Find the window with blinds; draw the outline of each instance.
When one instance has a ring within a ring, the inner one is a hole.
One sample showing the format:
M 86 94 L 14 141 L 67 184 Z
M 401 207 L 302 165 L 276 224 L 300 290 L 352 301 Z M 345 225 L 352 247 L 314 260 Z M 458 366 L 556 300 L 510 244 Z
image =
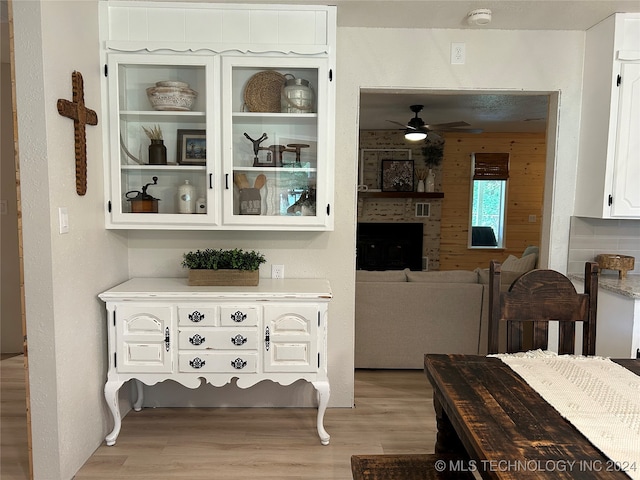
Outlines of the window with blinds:
M 507 192 L 507 181 L 509 177 L 509 153 L 473 153 L 472 158 L 472 177 L 471 214 L 469 233 L 469 248 L 503 248 L 504 246 L 506 196 Z

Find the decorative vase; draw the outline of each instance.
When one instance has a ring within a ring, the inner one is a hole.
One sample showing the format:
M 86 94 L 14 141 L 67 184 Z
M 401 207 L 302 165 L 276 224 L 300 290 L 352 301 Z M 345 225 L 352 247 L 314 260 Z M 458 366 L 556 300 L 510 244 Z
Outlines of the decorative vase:
M 426 191 L 429 192 L 435 192 L 435 174 L 433 171 L 433 169 L 429 169 L 426 181 Z
M 151 139 L 151 143 L 149 146 L 149 164 L 154 165 L 163 165 L 167 164 L 167 149 L 162 140 L 157 140 Z
M 259 270 L 216 269 L 218 270 L 202 269 L 189 269 L 188 286 L 257 286 L 259 282 Z
M 417 192 L 424 192 L 425 190 L 425 184 L 424 180 L 420 179 L 421 180 L 418 180 L 417 188 Z

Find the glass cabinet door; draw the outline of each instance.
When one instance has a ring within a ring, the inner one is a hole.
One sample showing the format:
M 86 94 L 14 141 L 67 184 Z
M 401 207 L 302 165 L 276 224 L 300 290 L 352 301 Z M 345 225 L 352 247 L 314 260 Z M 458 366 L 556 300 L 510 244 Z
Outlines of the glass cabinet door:
M 227 57 L 223 59 L 223 160 L 225 180 L 223 200 L 224 225 L 282 228 L 325 229 L 328 214 L 327 179 L 327 62 L 321 59 L 274 57 L 261 58 Z
M 108 70 L 110 112 L 110 156 L 109 160 L 111 184 L 107 225 L 114 228 L 132 226 L 140 227 L 160 225 L 170 228 L 174 225 L 214 225 L 217 221 L 217 204 L 214 194 L 214 166 L 219 164 L 215 147 L 219 144 L 218 132 L 219 118 L 213 107 L 214 87 L 219 75 L 215 74 L 214 63 L 219 60 L 211 57 L 164 55 L 117 55 L 109 55 Z

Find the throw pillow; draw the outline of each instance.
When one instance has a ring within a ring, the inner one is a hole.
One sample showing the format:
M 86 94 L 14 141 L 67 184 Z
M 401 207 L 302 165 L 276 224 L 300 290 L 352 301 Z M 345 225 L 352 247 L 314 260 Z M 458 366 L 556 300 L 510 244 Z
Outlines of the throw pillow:
M 524 257 L 530 254 L 534 254 L 536 256 L 536 260 L 534 268 L 538 268 L 539 248 L 540 247 L 531 245 L 531 246 L 526 247 L 522 255 L 522 257 Z
M 513 255 L 509 255 L 509 256 L 502 264 L 501 270 L 503 271 L 526 272 L 533 269 L 535 267 L 536 259 L 536 255 L 530 254 L 519 259 Z

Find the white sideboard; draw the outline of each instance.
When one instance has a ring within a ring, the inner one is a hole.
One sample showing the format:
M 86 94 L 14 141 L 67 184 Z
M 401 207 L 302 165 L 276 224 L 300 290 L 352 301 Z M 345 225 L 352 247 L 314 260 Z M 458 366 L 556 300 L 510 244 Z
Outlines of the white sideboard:
M 107 307 L 109 367 L 104 393 L 114 420 L 114 428 L 106 437 L 106 445 L 114 445 L 121 428 L 121 417 L 118 392 L 125 381 L 136 379 L 137 395 L 133 410 L 140 411 L 143 401 L 142 383 L 151 385 L 170 379 L 190 388 L 197 388 L 204 381 L 219 388 L 237 378 L 237 387 L 247 388 L 265 379 L 287 386 L 298 380 L 306 380 L 314 385 L 318 399 L 317 429 L 322 445 L 328 445 L 330 437 L 322 424 L 330 393 L 327 371 L 327 337 L 328 303 L 333 296 L 328 281 L 312 279 L 287 279 L 283 280 L 261 279 L 258 287 L 189 287 L 186 278 L 134 278 L 98 295 Z

